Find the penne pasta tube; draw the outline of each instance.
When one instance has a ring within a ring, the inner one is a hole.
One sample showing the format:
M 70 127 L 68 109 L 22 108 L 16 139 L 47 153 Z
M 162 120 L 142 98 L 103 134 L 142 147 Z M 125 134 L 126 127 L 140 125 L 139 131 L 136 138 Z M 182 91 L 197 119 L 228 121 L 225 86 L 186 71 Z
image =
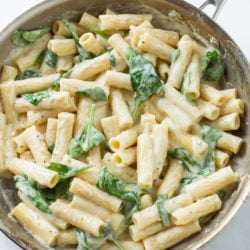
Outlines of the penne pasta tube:
M 150 14 L 119 14 L 115 15 L 99 15 L 100 27 L 101 30 L 128 30 L 131 25 L 138 25 L 144 21 L 146 20 L 150 22 L 151 22 L 152 18 L 152 15 Z
M 94 235 L 95 236 L 99 236 L 100 231 L 105 225 L 105 223 L 97 217 L 92 215 L 88 213 L 83 210 L 76 209 L 69 206 L 65 201 L 59 199 L 51 205 L 50 208 L 53 214 L 58 217 L 66 221 L 74 226 L 83 230 L 90 234 Z
M 230 153 L 221 151 L 221 150 L 216 149 L 215 152 L 215 164 L 217 169 L 223 168 L 223 167 L 227 166 L 228 163 L 230 159 Z
M 124 58 L 126 61 L 126 52 L 129 46 L 129 44 L 124 40 L 120 34 L 115 34 L 113 35 L 108 39 L 108 43 L 116 50 L 118 54 Z
M 87 60 L 75 65 L 73 69 L 72 67 L 72 71 L 69 78 L 74 79 L 86 80 L 109 69 L 110 69 L 110 62 L 108 53 L 105 53 L 92 59 Z
M 21 175 L 25 174 L 29 176 L 31 178 L 36 181 L 40 184 L 47 187 L 52 188 L 57 184 L 58 180 L 59 177 L 57 172 L 51 170 L 43 167 L 34 163 L 24 160 L 17 158 L 13 158 L 9 163 L 8 168 L 10 171 L 16 175 Z
M 143 245 L 144 243 L 145 250 L 164 250 L 172 246 L 194 234 L 202 230 L 201 229 L 201 228 L 198 221 L 196 221 L 189 224 L 184 225 L 180 226 L 175 226 L 145 239 L 143 241 Z
M 183 188 L 182 193 L 184 193 L 188 194 L 192 196 L 193 200 L 197 200 L 199 199 L 213 194 L 227 186 L 238 181 L 237 177 L 233 171 L 230 166 L 228 166 L 220 169 L 214 173 L 205 178 L 196 181 L 187 185 Z
M 152 140 L 153 150 L 156 161 L 155 160 L 154 174 L 153 172 L 154 178 L 154 179 L 158 179 L 162 171 L 164 163 L 167 157 L 168 145 L 168 128 L 167 124 L 161 123 L 163 124 L 154 124 L 152 128 L 152 132 L 151 136 Z
M 12 66 L 6 65 L 5 64 L 2 68 L 2 69 L 0 77 L 0 83 L 9 82 L 7 81 L 15 80 L 16 77 L 18 72 L 16 68 Z
M 173 222 L 177 225 L 183 225 L 188 224 L 199 219 L 201 217 L 214 212 L 218 211 L 221 207 L 222 203 L 218 195 L 214 194 L 198 200 L 194 203 L 187 206 L 183 208 L 180 208 L 175 211 L 171 214 Z
M 135 169 L 131 167 L 127 166 L 126 168 L 117 168 L 117 167 L 111 160 L 112 153 L 106 153 L 104 156 L 102 161 L 103 163 L 112 174 L 116 176 L 120 179 L 127 183 L 136 183 L 137 181 L 137 174 Z
M 235 88 L 230 88 L 232 89 L 228 89 L 220 90 L 220 91 L 226 100 L 229 101 L 231 99 L 236 99 L 237 97 L 237 89 Z
M 35 126 L 33 126 L 25 130 L 24 135 L 24 139 L 26 144 L 32 153 L 37 164 L 43 166 L 44 166 L 49 163 L 51 157 L 46 145 L 44 136 L 38 131 L 37 130 Z
M 143 195 L 140 197 L 141 204 L 141 208 L 142 210 L 153 205 L 153 201 L 151 195 L 147 194 Z
M 97 55 L 101 54 L 104 50 L 104 47 L 102 42 L 95 37 L 93 33 L 87 32 L 89 33 L 84 33 L 79 39 L 79 43 L 82 47 L 84 49 L 87 51 L 91 52 L 96 55 Z
M 211 122 L 210 123 L 210 124 L 215 126 L 216 127 L 220 130 L 222 131 L 226 131 L 237 130 L 240 126 L 240 118 L 238 113 L 234 112 L 235 113 L 226 114 L 228 115 L 221 116 L 217 119 Z
M 136 212 L 132 215 L 132 220 L 136 227 L 142 229 L 156 222 L 162 221 L 161 220 L 156 204 L 153 205 L 140 211 Z M 187 206 L 193 203 L 192 197 L 188 194 L 181 194 L 179 195 L 174 197 L 164 202 L 164 206 L 170 215 L 171 214 L 176 210 L 179 208 Z
M 64 56 L 73 55 L 77 53 L 77 50 L 74 39 L 51 39 L 50 41 L 49 39 L 48 46 L 47 44 L 48 49 L 55 53 L 58 56 Z
M 106 138 L 108 141 L 113 137 L 117 136 L 119 134 L 120 130 L 118 126 L 118 121 L 117 116 L 113 115 L 114 116 L 109 116 L 101 119 L 100 121 L 101 123 L 102 129 Z
M 105 77 L 105 83 L 106 85 L 114 87 L 119 88 L 130 90 L 132 91 L 132 87 L 130 77 L 130 75 L 126 73 L 118 72 L 110 70 L 106 72 Z
M 52 30 L 54 35 L 57 36 L 62 36 L 67 37 L 71 36 L 71 34 L 70 32 L 63 22 L 64 21 L 58 20 L 56 20 L 53 24 Z M 78 35 L 80 35 L 85 32 L 86 32 L 86 29 L 79 25 L 78 23 L 74 22 L 70 22 L 71 25 L 74 29 Z
M 54 148 L 51 160 L 53 162 L 60 162 L 62 159 L 64 155 L 68 153 L 69 144 L 71 139 L 72 139 L 73 130 L 74 120 L 75 119 L 74 114 L 65 112 L 63 112 L 58 115 L 58 119 L 56 135 L 55 147 Z
M 179 40 L 179 34 L 176 32 L 167 30 L 159 29 L 151 27 L 143 27 L 143 23 L 138 26 L 131 25 L 130 28 L 129 34 L 130 36 L 132 45 L 138 46 L 137 45 L 139 40 L 142 35 L 146 33 L 151 34 L 149 35 L 153 36 L 162 42 L 169 45 L 173 47 L 176 47 Z
M 71 192 L 82 197 L 86 199 L 111 211 L 117 213 L 119 210 L 121 206 L 122 202 L 122 200 L 110 195 L 103 191 L 99 189 L 95 186 L 88 183 L 78 178 L 74 178 L 71 184 L 70 188 L 70 192 Z
M 164 177 L 164 178 L 157 191 L 157 196 L 161 195 L 166 194 L 168 195 L 168 199 L 172 198 L 175 194 L 180 184 L 184 172 L 184 168 L 181 161 L 180 161 L 172 159 L 171 160 L 168 167 L 167 172 Z
M 64 91 L 56 92 L 55 91 L 48 93 L 50 95 L 47 97 L 42 99 L 37 106 L 34 105 L 27 101 L 24 97 L 18 98 L 16 99 L 15 104 L 15 109 L 17 113 L 21 113 L 31 111 L 44 110 L 51 109 L 52 106 L 55 109 L 73 110 L 75 109 L 75 105 L 74 101 L 70 96 L 68 92 Z
M 181 86 L 182 82 L 185 71 L 190 62 L 193 50 L 192 41 L 192 39 L 187 35 L 183 35 L 181 39 L 180 39 L 178 43 L 178 47 L 180 51 L 180 55 L 178 57 L 176 61 L 172 66 L 171 64 L 169 75 L 167 82 L 168 85 L 170 85 L 178 90 Z
M 223 93 L 222 91 L 218 90 L 213 87 L 210 86 L 206 84 L 201 84 L 200 87 L 200 97 L 205 100 L 216 106 L 220 107 L 221 106 L 227 101 L 227 99 Z
M 93 185 L 95 185 L 97 182 L 98 177 L 100 169 L 101 168 L 96 167 L 92 167 L 88 169 L 87 169 L 81 173 L 77 174 L 76 177 L 81 179 Z M 71 158 L 68 154 L 64 155 L 62 160 L 61 163 L 77 169 L 78 168 L 86 167 L 88 165 L 78 160 Z
M 172 61 L 171 60 L 171 55 L 174 50 L 175 49 L 166 44 L 147 32 L 142 35 L 141 36 L 139 41 L 138 42 L 137 46 L 141 49 L 148 52 L 149 53 L 154 55 L 157 57 L 167 61 L 168 62 Z
M 115 116 L 117 116 L 119 127 L 122 130 L 130 128 L 133 124 L 133 120 L 127 105 L 125 99 L 119 89 L 114 88 L 114 89 L 111 90 L 111 95 L 110 93 L 111 99 L 111 108 Z
M 149 113 L 145 113 L 141 115 L 140 128 L 141 129 L 139 129 L 141 133 L 146 133 L 151 134 L 153 130 L 153 127 L 156 123 L 155 115 Z
M 152 188 L 153 182 L 153 177 L 155 166 L 155 160 L 153 150 L 153 143 L 150 135 L 146 134 L 141 134 L 138 136 L 137 143 L 137 175 L 138 179 L 137 182 L 139 187 L 143 189 L 148 189 Z
M 5 148 L 4 152 L 5 162 L 5 167 L 8 168 L 9 164 L 9 163 L 13 158 L 17 157 L 17 153 L 15 145 L 12 139 L 13 129 L 14 131 L 14 125 L 12 124 L 6 124 L 4 139 L 5 139 Z
M 70 70 L 73 66 L 74 65 L 73 56 L 71 55 L 68 56 L 58 57 L 57 62 L 56 68 L 56 72 L 60 73 L 61 74 L 65 73 Z
M 49 245 L 54 245 L 59 234 L 59 230 L 48 221 L 45 218 L 35 211 L 27 206 L 23 203 L 19 203 L 11 212 L 13 216 L 19 220 L 24 226 L 38 237 L 44 242 Z
M 215 120 L 219 117 L 220 113 L 220 108 L 214 105 L 209 102 L 205 101 L 201 99 L 197 99 L 199 100 L 196 100 L 197 106 L 200 111 L 201 111 L 201 115 L 205 118 L 209 119 L 210 120 Z
M 235 154 L 237 154 L 239 151 L 243 143 L 243 139 L 239 137 L 232 134 L 230 134 L 226 132 L 221 132 L 221 136 L 218 140 L 216 145 L 219 149 L 226 150 Z
M 244 105 L 242 100 L 240 99 L 230 99 L 230 100 L 225 103 L 225 104 L 220 107 L 220 116 L 221 116 L 233 113 L 239 113 L 237 114 L 242 115 L 244 112 Z
M 73 245 L 77 245 L 78 242 L 75 228 L 69 228 L 69 229 L 62 231 L 58 234 L 56 241 L 56 244 L 60 247 L 70 246 Z
M 5 141 L 6 125 L 6 116 L 2 113 L 0 113 L 0 173 L 4 172 L 7 169 L 5 165 Z
M 4 111 L 6 115 L 6 119 L 8 123 L 10 123 L 15 124 L 17 117 L 14 107 L 15 107 L 16 93 L 15 84 L 14 86 L 14 81 L 10 81 L 10 82 L 0 86 L 3 105 Z
M 170 68 L 169 64 L 166 61 L 162 60 L 158 60 L 156 67 L 157 65 L 157 71 L 160 77 L 165 81 L 166 81 L 169 74 Z
M 70 204 L 69 205 L 70 207 L 84 211 L 97 217 L 104 221 L 109 220 L 112 213 L 111 211 L 88 200 L 82 197 L 80 197 L 76 195 L 75 194 Z
M 132 147 L 125 149 L 116 151 L 111 157 L 111 161 L 118 167 L 126 167 L 130 165 L 131 165 L 136 162 L 136 147 Z
M 94 148 L 88 152 L 88 155 L 86 159 L 89 165 L 93 166 L 94 168 L 98 168 L 99 166 L 99 169 L 102 165 L 102 159 L 100 146 L 98 146 Z
M 54 118 L 48 118 L 47 123 L 46 131 L 45 136 L 46 143 L 48 147 L 55 144 L 56 138 L 56 134 L 58 122 L 58 120 Z
M 83 27 L 88 29 L 90 27 L 99 28 L 99 22 L 98 18 L 86 12 L 84 12 L 79 22 L 79 25 Z

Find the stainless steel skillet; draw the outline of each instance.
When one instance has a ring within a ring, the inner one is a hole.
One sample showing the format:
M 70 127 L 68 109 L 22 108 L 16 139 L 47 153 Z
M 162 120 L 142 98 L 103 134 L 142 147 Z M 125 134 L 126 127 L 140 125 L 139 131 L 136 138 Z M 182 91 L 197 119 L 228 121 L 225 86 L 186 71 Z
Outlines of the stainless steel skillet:
M 16 30 L 21 28 L 26 29 L 32 29 L 44 26 L 49 26 L 57 18 L 63 16 L 76 21 L 84 10 L 96 15 L 100 14 L 108 7 L 120 13 L 152 13 L 154 16 L 154 24 L 159 27 L 167 29 L 173 29 L 181 32 L 187 32 L 199 39 L 203 37 L 209 40 L 211 39 L 218 42 L 220 49 L 224 54 L 226 70 L 226 79 L 227 84 L 221 84 L 220 88 L 228 88 L 233 86 L 237 88 L 240 96 L 244 101 L 246 108 L 245 116 L 242 120 L 242 125 L 238 134 L 244 138 L 244 145 L 239 155 L 233 159 L 232 165 L 240 177 L 240 184 L 234 191 L 231 197 L 226 201 L 223 209 L 205 228 L 201 233 L 192 237 L 175 247 L 174 249 L 197 249 L 203 246 L 220 231 L 231 219 L 236 213 L 247 197 L 249 189 L 249 174 L 250 150 L 247 145 L 250 141 L 249 129 L 250 81 L 250 71 L 249 66 L 244 56 L 238 47 L 228 35 L 217 24 L 198 9 L 185 2 L 178 0 L 120 0 L 116 1 L 108 0 L 47 0 L 33 8 L 19 17 L 0 33 L 0 67 L 4 64 L 8 62 L 7 58 L 13 46 L 10 42 L 10 36 Z M 48 248 L 44 247 L 30 235 L 25 232 L 21 225 L 9 219 L 7 215 L 17 198 L 13 190 L 13 186 L 10 180 L 1 178 L 0 181 L 0 187 L 2 191 L 0 194 L 0 227 L 3 232 L 19 245 L 25 249 L 40 250 Z M 177 11 L 182 17 L 181 19 L 172 12 L 168 13 L 173 10 Z

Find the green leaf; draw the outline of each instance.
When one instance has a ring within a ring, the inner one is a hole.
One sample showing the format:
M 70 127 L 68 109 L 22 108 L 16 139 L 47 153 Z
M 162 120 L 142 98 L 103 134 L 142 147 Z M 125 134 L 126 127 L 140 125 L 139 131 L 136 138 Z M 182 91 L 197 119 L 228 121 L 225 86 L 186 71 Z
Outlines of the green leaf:
M 176 148 L 173 150 L 169 150 L 168 152 L 168 156 L 175 158 L 183 162 L 184 166 L 186 167 L 189 172 L 196 173 L 201 169 L 201 163 L 192 157 L 192 155 L 184 148 Z
M 107 97 L 104 91 L 101 87 L 93 87 L 95 88 L 91 88 L 77 91 L 74 93 L 79 96 L 88 97 L 94 100 L 99 101 L 103 101 L 107 100 Z
M 214 50 L 215 51 L 211 51 L 207 52 L 206 56 L 202 59 L 201 65 L 202 75 L 203 79 L 210 81 L 216 81 L 220 80 L 224 73 L 224 69 L 222 57 L 218 51 Z
M 127 184 L 119 179 L 107 170 L 107 168 L 103 168 L 99 175 L 97 182 L 97 187 L 108 193 L 121 199 L 128 202 L 132 202 L 136 204 L 138 210 L 141 206 L 140 195 L 146 193 L 146 191 L 141 189 L 135 184 Z
M 92 26 L 89 26 L 88 29 L 89 31 L 100 36 L 106 40 L 108 40 L 110 36 L 106 33 L 105 32 L 98 29 Z
M 222 136 L 220 131 L 215 127 L 204 124 L 200 124 L 201 128 L 202 135 L 202 139 L 208 144 L 208 149 L 203 165 L 203 169 L 210 169 L 212 174 L 214 171 L 215 173 L 215 154 L 216 144 L 219 138 Z
M 44 59 L 44 63 L 51 67 L 51 68 L 55 68 L 57 64 L 58 58 L 58 56 L 52 51 L 48 49 L 47 49 L 45 53 Z
M 21 97 L 23 97 L 25 99 L 30 103 L 35 106 L 37 106 L 44 98 L 48 98 L 50 95 L 51 89 L 46 90 L 33 93 L 22 94 Z
M 52 145 L 48 146 L 48 150 L 52 155 L 55 147 L 55 144 L 50 144 Z
M 131 47 L 129 47 L 126 52 L 126 58 L 128 62 L 130 69 L 129 73 L 134 93 L 135 103 L 132 112 L 132 114 L 134 117 L 137 111 L 140 106 L 154 94 L 158 94 L 162 92 L 163 88 L 163 84 L 161 80 L 157 74 L 154 66 L 135 50 Z
M 75 42 L 76 47 L 79 55 L 79 61 L 81 62 L 85 60 L 94 58 L 95 56 L 94 54 L 83 49 L 79 42 L 79 37 L 77 33 L 74 29 L 70 23 L 67 19 L 62 19 L 62 21 L 67 28 L 71 34 Z
M 91 107 L 90 114 L 90 118 L 84 130 L 80 135 L 75 138 L 72 139 L 70 143 L 69 149 L 69 153 L 71 157 L 75 158 L 89 151 L 99 145 L 105 141 L 105 138 L 103 134 L 97 130 L 94 126 L 94 119 L 96 106 L 93 104 Z
M 55 80 L 54 85 L 55 87 L 54 88 L 55 90 L 59 90 L 60 86 L 60 80 L 63 78 L 69 78 L 73 70 L 73 68 L 71 69 L 62 75 L 61 75 Z
M 15 31 L 11 38 L 12 43 L 16 45 L 17 46 L 25 46 L 30 45 L 30 44 L 38 39 L 47 33 L 49 33 L 51 30 L 47 28 L 41 28 L 43 29 L 39 29 L 30 31 L 21 30 Z
M 96 250 L 100 249 L 101 246 L 104 245 L 107 240 L 111 241 L 117 246 L 119 250 L 124 250 L 124 249 L 119 242 L 114 236 L 114 234 L 111 227 L 111 223 L 108 222 L 101 232 L 100 231 L 100 235 L 97 237 L 90 234 L 82 230 L 78 229 L 77 230 L 77 235 L 78 245 L 77 250 Z
M 116 61 L 115 56 L 111 53 L 109 51 L 109 60 L 111 64 L 111 66 L 115 67 L 116 65 Z
M 168 199 L 168 195 L 166 194 L 165 194 L 158 196 L 158 197 L 155 203 L 156 203 L 156 205 L 159 215 L 160 216 L 163 227 L 166 227 L 171 225 L 171 220 L 170 215 L 166 209 L 164 205 L 165 201 Z
M 76 168 L 69 167 L 69 166 L 58 163 L 52 163 L 51 165 L 47 167 L 47 168 L 56 172 L 59 174 L 59 181 L 63 181 L 72 177 L 90 168 L 91 168 L 91 166 L 87 166 L 80 168 L 76 169 Z
M 32 78 L 38 77 L 42 77 L 42 73 L 33 71 L 31 70 L 27 70 L 22 73 L 16 76 L 15 80 L 22 80 Z
M 14 179 L 16 183 L 15 185 L 18 190 L 31 201 L 34 206 L 38 208 L 42 211 L 48 213 L 50 213 L 49 204 L 44 198 L 39 191 L 35 186 L 29 179 L 27 175 L 23 175 L 25 176 L 14 176 Z

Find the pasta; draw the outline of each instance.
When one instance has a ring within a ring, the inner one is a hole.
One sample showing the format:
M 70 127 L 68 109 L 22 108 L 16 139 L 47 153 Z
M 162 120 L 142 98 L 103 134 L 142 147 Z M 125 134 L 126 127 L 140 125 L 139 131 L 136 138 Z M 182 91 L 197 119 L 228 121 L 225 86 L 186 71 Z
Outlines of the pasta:
M 44 32 L 9 64 L 4 66 L 0 78 L 0 84 L 2 106 L 0 110 L 0 173 L 8 171 L 12 174 L 21 202 L 16 204 L 11 214 L 47 245 L 67 248 L 78 245 L 82 249 L 128 249 L 165 250 L 203 229 L 201 217 L 218 212 L 223 206 L 224 201 L 218 194 L 240 181 L 230 158 L 240 151 L 243 139 L 229 132 L 240 127 L 241 118 L 244 114 L 244 104 L 234 88 L 222 90 L 216 87 L 223 77 L 223 72 L 216 70 L 211 81 L 210 55 L 222 61 L 221 53 L 212 47 L 201 44 L 188 34 L 182 35 L 175 31 L 154 27 L 151 14 L 119 14 L 110 9 L 96 17 L 85 11 L 78 22 L 71 22 L 64 18 L 54 21 L 52 29 L 41 29 L 27 32 L 32 35 Z

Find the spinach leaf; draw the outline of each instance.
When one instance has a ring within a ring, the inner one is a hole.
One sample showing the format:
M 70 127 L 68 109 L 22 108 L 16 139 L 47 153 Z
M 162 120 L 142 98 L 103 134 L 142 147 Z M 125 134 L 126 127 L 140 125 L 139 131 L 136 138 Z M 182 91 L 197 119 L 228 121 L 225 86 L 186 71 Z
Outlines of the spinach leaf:
M 132 112 L 132 116 L 135 116 L 136 113 L 141 104 L 148 100 L 151 95 L 161 93 L 163 89 L 163 84 L 161 80 L 157 74 L 154 66 L 135 50 L 131 47 L 129 47 L 126 52 L 126 58 L 128 62 L 130 69 L 129 73 L 134 93 L 135 103 Z
M 64 180 L 76 175 L 90 168 L 91 168 L 91 166 L 87 166 L 80 168 L 76 169 L 76 168 L 69 167 L 69 166 L 58 163 L 52 163 L 51 165 L 47 167 L 47 168 L 56 172 L 58 172 L 59 176 L 59 182 L 64 181 Z
M 45 61 L 43 62 L 52 68 L 55 68 L 58 60 L 58 56 L 52 51 L 48 49 L 41 51 L 38 55 L 33 64 L 35 66 L 36 66 L 43 60 Z
M 78 35 L 70 23 L 67 19 L 62 19 L 62 21 L 67 28 L 71 34 L 75 42 L 76 47 L 79 55 L 79 61 L 81 62 L 88 59 L 94 58 L 95 56 L 94 54 L 83 49 L 79 42 L 79 37 Z
M 55 144 L 50 144 L 52 145 L 48 146 L 48 151 L 52 154 L 54 150 L 55 146 Z
M 191 176 L 186 177 L 182 178 L 181 183 L 182 186 L 184 186 L 200 179 L 202 179 L 208 176 L 213 173 L 210 169 L 206 168 L 208 169 L 205 168 L 205 169 L 200 170 L 198 173 Z
M 104 91 L 101 87 L 93 87 L 95 88 L 91 88 L 77 91 L 74 93 L 79 96 L 88 97 L 94 100 L 99 101 L 103 101 L 107 100 L 107 97 Z
M 29 179 L 27 175 L 23 175 L 25 176 L 14 176 L 14 179 L 16 183 L 15 185 L 18 190 L 31 201 L 33 205 L 42 211 L 48 213 L 50 213 L 49 204 L 39 191 L 34 183 Z
M 103 168 L 99 175 L 99 177 L 97 181 L 97 187 L 110 194 L 128 202 L 132 202 L 137 205 L 136 206 L 138 210 L 139 210 L 141 206 L 140 195 L 146 193 L 146 191 L 141 189 L 135 184 L 127 184 L 119 179 L 107 170 L 107 168 Z
M 106 140 L 103 134 L 97 130 L 94 126 L 94 119 L 96 107 L 94 104 L 91 107 L 90 114 L 90 118 L 85 128 L 81 134 L 77 137 L 72 139 L 70 143 L 69 149 L 69 153 L 71 157 L 75 158 L 89 151 L 99 145 Z
M 156 203 L 156 205 L 159 215 L 160 216 L 163 227 L 166 227 L 171 225 L 171 220 L 170 215 L 166 209 L 164 205 L 165 201 L 168 199 L 168 195 L 166 194 L 162 194 L 164 195 L 160 195 L 157 199 L 155 203 Z
M 115 67 L 116 65 L 116 61 L 115 56 L 111 53 L 109 51 L 109 60 L 111 64 L 111 66 Z
M 23 97 L 25 99 L 30 103 L 35 106 L 37 106 L 44 98 L 48 98 L 50 95 L 51 89 L 46 90 L 33 93 L 22 94 L 21 97 Z
M 203 169 L 210 169 L 212 173 L 215 172 L 215 152 L 216 144 L 219 138 L 222 136 L 220 131 L 215 127 L 204 124 L 200 124 L 201 128 L 202 135 L 202 139 L 208 144 L 208 150 L 206 155 L 205 160 L 203 164 Z
M 27 70 L 22 73 L 16 76 L 15 80 L 23 80 L 31 78 L 40 77 L 42 77 L 42 73 L 33 71 L 31 70 Z
M 175 63 L 178 58 L 180 54 L 180 49 L 178 48 L 174 50 L 171 55 L 171 66 Z
M 17 46 L 25 46 L 29 45 L 33 42 L 40 38 L 47 33 L 49 33 L 51 30 L 47 28 L 41 28 L 43 29 L 39 29 L 30 31 L 21 30 L 15 31 L 11 38 L 12 43 Z
M 60 80 L 63 78 L 69 78 L 73 70 L 73 68 L 71 69 L 62 75 L 61 75 L 55 80 L 54 84 L 54 88 L 55 90 L 59 90 L 60 86 Z
M 186 167 L 189 172 L 196 173 L 201 169 L 201 163 L 192 157 L 192 156 L 185 148 L 181 148 L 181 147 L 179 148 L 175 148 L 174 150 L 170 150 L 168 151 L 168 155 L 173 158 L 175 158 L 183 162 L 184 166 Z
M 207 52 L 206 56 L 202 59 L 201 65 L 202 75 L 203 79 L 210 81 L 216 81 L 220 80 L 224 73 L 224 69 L 222 57 L 218 51 L 214 50 L 215 51 L 211 51 Z
M 108 40 L 110 36 L 106 33 L 105 32 L 98 29 L 92 26 L 89 26 L 88 29 L 89 31 L 95 34 L 100 36 L 106 40 Z
M 119 242 L 115 237 L 113 231 L 112 233 L 111 223 L 107 223 L 105 227 L 100 233 L 99 237 L 96 237 L 82 230 L 78 229 L 77 230 L 77 235 L 78 245 L 77 250 L 98 250 L 107 240 L 111 241 L 117 246 L 119 250 L 124 250 L 124 249 Z

